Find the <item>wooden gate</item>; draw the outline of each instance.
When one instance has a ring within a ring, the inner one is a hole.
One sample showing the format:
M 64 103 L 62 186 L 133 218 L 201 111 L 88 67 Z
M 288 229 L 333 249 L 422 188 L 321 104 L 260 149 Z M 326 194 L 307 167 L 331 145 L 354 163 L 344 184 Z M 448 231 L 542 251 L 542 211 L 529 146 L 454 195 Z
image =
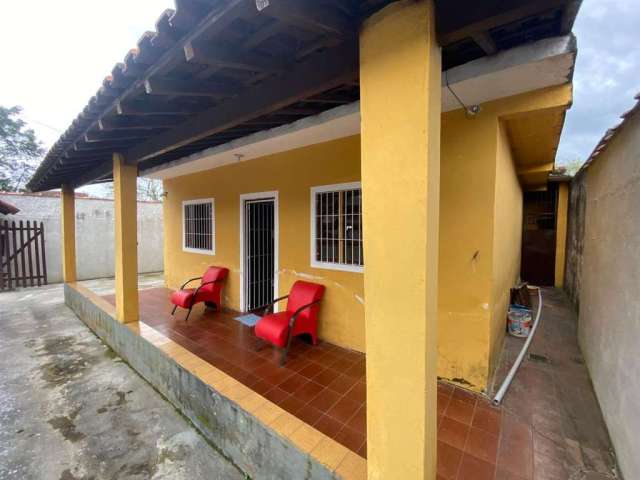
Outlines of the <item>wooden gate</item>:
M 11 290 L 20 287 L 39 286 L 47 284 L 47 277 L 45 247 L 45 237 L 43 223 L 26 221 L 12 222 L 6 220 L 0 224 L 0 291 Z

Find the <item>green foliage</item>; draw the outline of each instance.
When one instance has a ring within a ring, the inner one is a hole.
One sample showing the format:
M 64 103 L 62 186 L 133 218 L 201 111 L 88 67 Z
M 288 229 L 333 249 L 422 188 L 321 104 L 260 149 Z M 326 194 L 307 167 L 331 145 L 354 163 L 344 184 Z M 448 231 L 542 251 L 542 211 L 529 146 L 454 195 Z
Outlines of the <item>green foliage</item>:
M 26 124 L 20 117 L 22 109 L 18 106 L 7 108 L 0 105 L 0 190 L 9 191 L 22 191 L 29 178 L 33 175 L 40 160 L 44 154 L 44 150 L 32 129 L 26 128 Z
M 566 170 L 566 174 L 571 176 L 575 176 L 575 175 L 581 167 L 583 165 L 584 161 L 578 158 L 570 160 L 564 161 L 558 165 L 561 167 L 564 167 Z

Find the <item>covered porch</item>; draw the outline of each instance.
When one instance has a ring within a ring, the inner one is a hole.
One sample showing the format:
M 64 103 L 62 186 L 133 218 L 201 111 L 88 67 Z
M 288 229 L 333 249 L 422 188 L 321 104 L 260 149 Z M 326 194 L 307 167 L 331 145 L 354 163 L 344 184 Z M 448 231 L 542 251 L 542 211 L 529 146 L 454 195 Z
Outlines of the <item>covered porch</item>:
M 448 361 L 444 377 L 458 380 L 478 392 L 486 389 L 503 337 L 508 291 L 517 277 L 522 188 L 543 188 L 571 94 L 570 78 L 576 47 L 570 32 L 577 5 L 566 0 L 532 7 L 528 2 L 494 2 L 485 9 L 470 9 L 470 2 L 396 1 L 310 2 L 233 0 L 225 2 L 181 2 L 158 20 L 158 31 L 144 37 L 48 155 L 29 185 L 36 191 L 62 187 L 65 293 L 70 307 L 248 472 L 279 478 L 332 478 L 434 478 L 437 450 L 439 357 Z M 169 317 L 168 290 L 139 290 L 136 282 L 137 239 L 135 199 L 138 174 L 164 179 L 166 285 L 173 288 L 213 264 L 230 269 L 226 307 L 247 311 L 242 214 L 247 200 L 267 195 L 282 234 L 273 245 L 271 298 L 285 294 L 296 279 L 304 278 L 328 285 L 320 334 L 327 342 L 314 349 L 296 341 L 289 364 L 278 369 L 269 347 L 258 353 L 251 349 L 252 335 L 229 314 L 194 314 L 188 325 Z M 111 180 L 115 185 L 116 275 L 114 298 L 101 298 L 75 282 L 74 187 Z M 359 223 L 338 221 L 333 226 L 342 253 L 346 230 L 365 250 L 366 263 L 338 253 L 339 269 L 318 252 L 335 240 L 316 235 L 328 222 L 312 208 L 324 193 L 334 193 L 340 214 L 330 213 L 323 217 L 354 217 L 345 205 L 362 207 Z M 476 394 L 441 386 L 450 401 L 445 410 L 470 425 L 481 410 Z M 478 463 L 462 447 L 460 462 L 451 479 Z M 492 32 L 508 25 L 510 34 L 502 37 Z M 438 334 L 437 325 L 445 325 L 448 335 Z M 470 292 L 462 302 L 457 292 Z

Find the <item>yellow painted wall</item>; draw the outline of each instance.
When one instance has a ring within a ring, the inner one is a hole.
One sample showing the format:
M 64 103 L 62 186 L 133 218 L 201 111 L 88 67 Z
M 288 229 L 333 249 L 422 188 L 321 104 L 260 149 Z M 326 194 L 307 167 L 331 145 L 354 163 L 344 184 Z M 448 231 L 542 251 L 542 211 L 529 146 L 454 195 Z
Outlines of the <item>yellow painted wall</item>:
M 460 109 L 443 115 L 440 206 L 439 278 L 438 375 L 451 380 L 456 380 L 472 388 L 479 389 L 484 387 L 488 373 L 489 346 L 488 327 L 490 319 L 491 278 L 493 241 L 491 223 L 493 212 L 497 139 L 496 131 L 497 123 L 494 116 L 482 115 L 473 120 L 468 120 Z
M 510 290 L 518 281 L 520 272 L 521 256 L 523 205 L 523 192 L 518 180 L 510 143 L 505 125 L 499 121 L 498 134 L 494 210 L 493 239 L 492 312 L 490 330 L 490 345 L 489 374 L 493 372 L 498 362 L 504 339 L 506 318 L 510 297 Z
M 521 246 L 522 194 L 507 132 L 500 120 L 501 112 L 508 111 L 515 102 L 513 98 L 484 104 L 480 115 L 473 119 L 467 118 L 461 109 L 443 114 L 441 175 L 439 276 L 438 375 L 480 392 L 486 388 L 503 340 L 504 320 L 508 303 L 509 289 L 516 283 L 519 271 Z
M 208 265 L 227 266 L 231 272 L 224 291 L 224 306 L 234 309 L 240 309 L 240 194 L 277 190 L 279 194 L 279 294 L 285 295 L 296 280 L 301 279 L 325 284 L 327 289 L 321 309 L 320 336 L 327 341 L 360 351 L 365 349 L 363 274 L 315 268 L 310 267 L 310 188 L 314 186 L 360 181 L 360 136 L 355 136 L 311 146 L 173 179 L 165 180 L 164 189 L 168 194 L 164 203 L 165 247 L 165 276 L 169 288 L 176 288 L 187 279 L 201 275 Z M 182 201 L 214 197 L 216 218 L 216 256 L 182 252 Z
M 509 288 L 516 283 L 520 264 L 522 201 L 515 163 L 519 162 L 513 144 L 524 145 L 526 139 L 510 137 L 510 130 L 502 119 L 513 120 L 536 110 L 553 108 L 570 98 L 570 87 L 556 87 L 483 104 L 481 114 L 473 119 L 466 118 L 462 109 L 442 114 L 441 149 L 438 296 L 438 375 L 479 391 L 486 388 L 502 343 Z M 165 181 L 165 272 L 168 286 L 174 288 L 187 278 L 200 275 L 209 264 L 227 265 L 233 271 L 225 291 L 226 306 L 236 309 L 240 306 L 239 263 L 239 196 L 243 193 L 278 190 L 280 197 L 280 293 L 285 294 L 296 279 L 302 278 L 326 284 L 328 288 L 321 316 L 321 337 L 336 344 L 361 351 L 365 351 L 365 335 L 363 274 L 310 268 L 310 187 L 360 180 L 360 136 L 355 136 Z M 216 198 L 216 257 L 182 252 L 181 227 L 181 202 L 186 199 Z

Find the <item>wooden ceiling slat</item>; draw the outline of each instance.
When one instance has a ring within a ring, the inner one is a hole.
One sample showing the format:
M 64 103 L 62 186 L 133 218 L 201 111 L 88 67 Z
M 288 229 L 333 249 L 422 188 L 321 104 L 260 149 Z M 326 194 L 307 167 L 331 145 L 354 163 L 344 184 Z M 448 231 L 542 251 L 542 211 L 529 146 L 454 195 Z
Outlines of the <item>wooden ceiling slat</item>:
M 222 47 L 215 45 L 204 45 L 200 42 L 188 42 L 184 48 L 186 61 L 221 68 L 229 68 L 257 72 L 280 73 L 285 69 L 285 64 L 281 60 L 245 52 L 235 50 L 230 47 Z
M 246 91 L 234 99 L 223 102 L 215 107 L 200 114 L 158 137 L 149 140 L 125 153 L 127 161 L 137 163 L 151 157 L 174 149 L 199 139 L 261 116 L 340 85 L 351 80 L 358 75 L 358 45 L 351 44 L 341 47 L 339 56 L 329 51 L 310 57 L 305 61 L 294 66 L 285 76 L 274 78 Z
M 148 95 L 179 96 L 222 98 L 229 97 L 237 94 L 240 88 L 239 85 L 228 82 L 200 81 L 184 80 L 178 80 L 163 78 L 149 78 L 145 83 L 145 90 Z

